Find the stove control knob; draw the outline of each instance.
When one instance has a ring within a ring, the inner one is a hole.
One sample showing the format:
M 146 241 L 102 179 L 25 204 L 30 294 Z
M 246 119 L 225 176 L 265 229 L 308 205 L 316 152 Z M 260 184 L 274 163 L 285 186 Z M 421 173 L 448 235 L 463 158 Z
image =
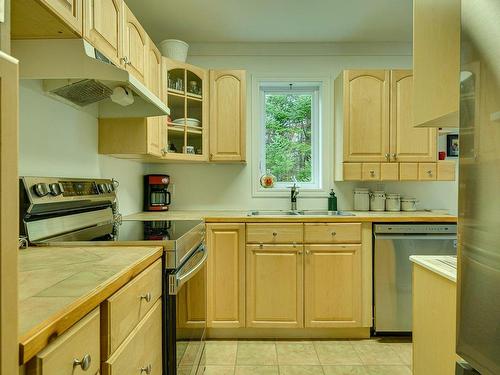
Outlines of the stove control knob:
M 104 184 L 98 184 L 98 189 L 101 194 L 103 194 L 107 192 L 106 185 Z
M 45 183 L 36 183 L 33 188 L 35 193 L 38 197 L 42 197 L 46 196 L 49 192 L 49 188 L 47 184 Z
M 50 194 L 54 196 L 58 196 L 62 194 L 62 190 L 60 184 L 58 183 L 51 183 L 50 185 L 49 183 Z

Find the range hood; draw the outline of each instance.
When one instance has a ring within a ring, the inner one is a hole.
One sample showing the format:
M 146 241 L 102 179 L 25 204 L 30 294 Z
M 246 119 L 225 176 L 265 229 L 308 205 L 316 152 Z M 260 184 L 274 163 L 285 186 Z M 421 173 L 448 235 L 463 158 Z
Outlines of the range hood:
M 46 93 L 54 98 L 79 108 L 83 107 L 92 103 L 98 103 L 99 118 L 125 118 L 170 115 L 170 109 L 142 83 L 126 70 L 116 66 L 84 39 L 57 39 L 43 40 L 22 40 L 12 41 L 12 54 L 20 60 L 19 67 L 21 79 L 41 79 Z

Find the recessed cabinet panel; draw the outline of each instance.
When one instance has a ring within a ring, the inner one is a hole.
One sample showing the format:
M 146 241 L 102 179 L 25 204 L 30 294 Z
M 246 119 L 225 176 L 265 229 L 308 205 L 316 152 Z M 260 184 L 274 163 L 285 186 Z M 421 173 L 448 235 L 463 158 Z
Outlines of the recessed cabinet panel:
M 303 245 L 297 245 L 247 245 L 247 252 L 247 327 L 276 328 L 303 328 Z
M 148 37 L 145 31 L 134 15 L 127 6 L 123 4 L 125 16 L 124 32 L 124 61 L 126 69 L 132 73 L 139 81 L 145 83 L 146 68 L 148 49 Z
M 344 71 L 344 78 L 344 161 L 384 161 L 389 150 L 389 72 L 381 70 L 373 71 Z
M 246 112 L 245 108 L 246 88 L 246 71 L 230 70 L 232 71 L 210 71 L 210 161 L 245 161 L 246 157 L 245 132 Z
M 361 325 L 361 306 L 362 302 L 361 283 L 361 249 L 359 245 L 305 245 L 305 275 L 304 279 L 305 289 L 305 327 L 355 327 Z
M 411 70 L 396 70 L 391 72 L 391 154 L 390 152 L 391 161 L 406 162 L 415 162 L 436 161 L 437 151 L 437 136 L 436 129 L 422 128 L 415 128 L 413 125 L 413 74 Z
M 123 28 L 123 4 L 122 0 L 84 0 L 84 37 L 97 49 L 117 65 L 121 65 L 121 61 Z

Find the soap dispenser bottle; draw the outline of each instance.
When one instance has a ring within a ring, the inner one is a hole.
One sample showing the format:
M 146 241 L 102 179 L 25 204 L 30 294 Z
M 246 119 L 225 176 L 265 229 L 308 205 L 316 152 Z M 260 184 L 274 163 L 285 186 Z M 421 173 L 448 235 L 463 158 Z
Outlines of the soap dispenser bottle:
M 332 188 L 329 196 L 328 199 L 328 211 L 337 211 L 337 198 L 335 194 L 333 189 Z

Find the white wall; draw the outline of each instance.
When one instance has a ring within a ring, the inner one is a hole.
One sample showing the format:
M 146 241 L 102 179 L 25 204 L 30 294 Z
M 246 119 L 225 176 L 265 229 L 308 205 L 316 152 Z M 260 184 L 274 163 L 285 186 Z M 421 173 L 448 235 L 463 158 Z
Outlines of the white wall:
M 142 176 L 144 172 L 144 165 L 136 162 L 121 160 L 97 154 L 98 136 L 98 125 L 96 115 L 96 107 L 92 106 L 84 111 L 78 110 L 48 97 L 43 93 L 41 81 L 31 80 L 21 81 L 20 92 L 20 139 L 19 176 L 28 175 L 70 177 L 93 177 L 116 178 L 120 183 L 118 194 L 121 212 L 125 214 L 142 211 Z
M 295 76 L 299 77 L 312 74 L 331 77 L 332 81 L 345 68 L 411 68 L 411 46 L 407 44 L 324 44 L 237 44 L 193 44 L 190 51 L 189 62 L 207 68 L 215 68 L 246 69 L 248 73 L 247 98 L 247 140 L 251 142 L 251 76 L 257 74 Z M 147 166 L 149 172 L 170 174 L 174 185 L 172 209 L 280 209 L 289 208 L 289 198 L 260 198 L 252 197 L 252 146 L 247 144 L 247 159 L 249 163 L 245 165 L 201 164 L 156 164 Z M 427 183 L 393 182 L 378 186 L 389 192 L 400 192 L 407 196 L 413 196 L 420 200 L 419 208 L 447 209 L 457 212 L 457 182 L 435 182 Z M 357 186 L 378 187 L 372 184 L 331 181 L 331 185 L 335 190 L 339 198 L 339 209 L 352 209 L 352 189 Z M 299 208 L 327 208 L 326 198 L 301 197 L 299 194 Z

